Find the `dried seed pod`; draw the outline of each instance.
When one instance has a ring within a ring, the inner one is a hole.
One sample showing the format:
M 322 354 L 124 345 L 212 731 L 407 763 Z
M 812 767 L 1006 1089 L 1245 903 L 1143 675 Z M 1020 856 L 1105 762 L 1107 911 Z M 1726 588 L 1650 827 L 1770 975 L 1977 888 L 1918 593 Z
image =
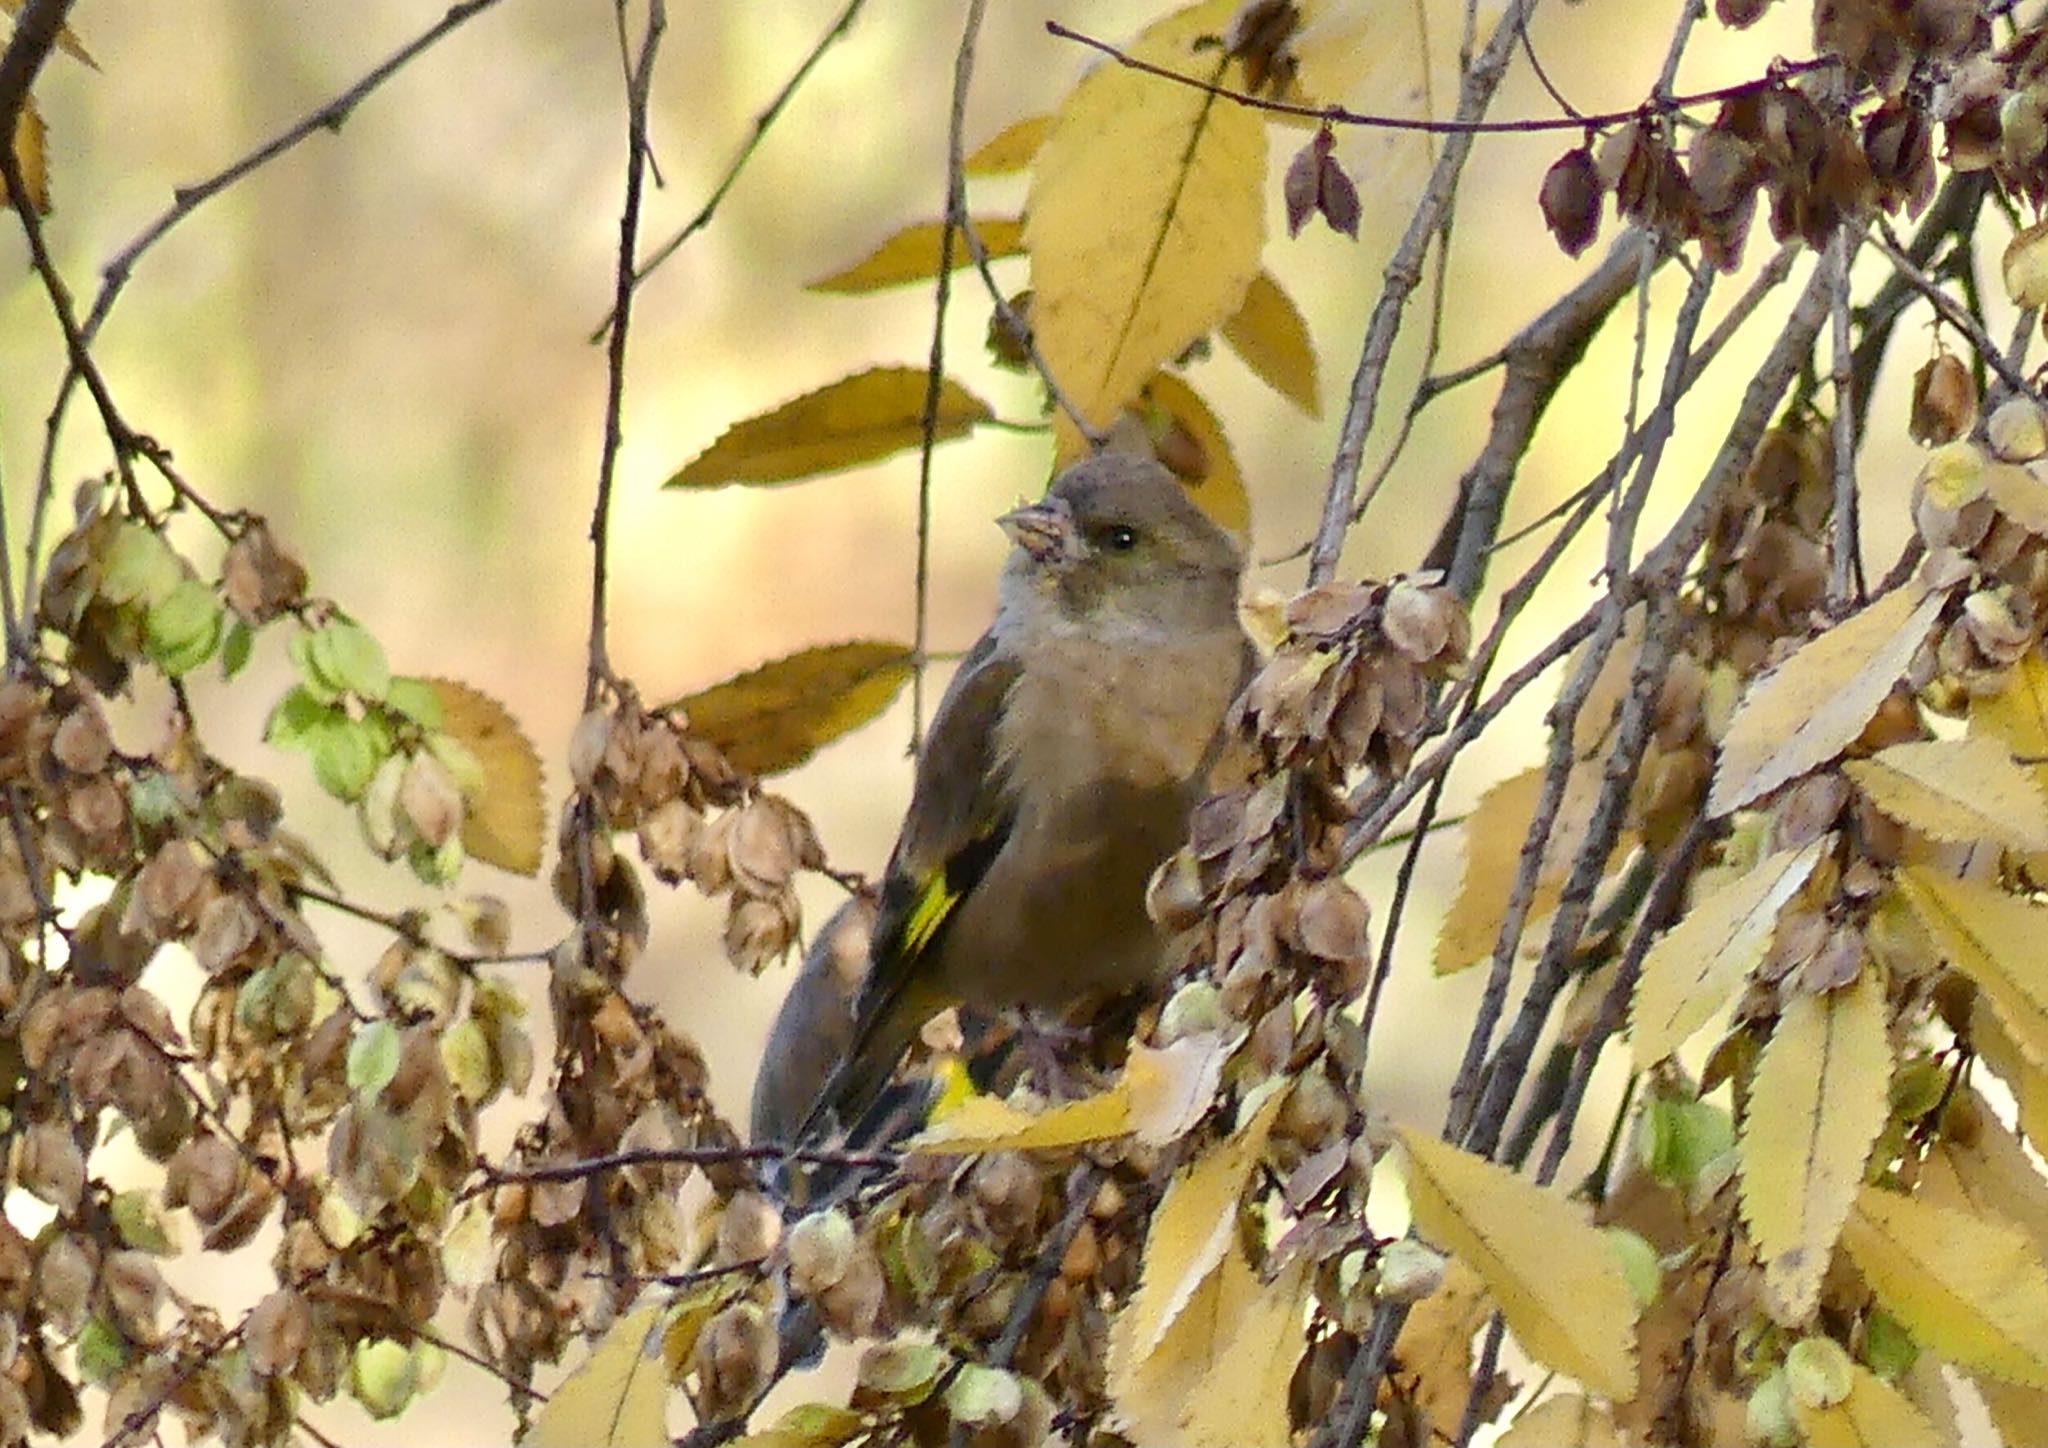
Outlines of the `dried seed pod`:
M 1581 146 L 1565 153 L 1547 171 L 1539 191 L 1539 205 L 1547 228 L 1567 256 L 1578 257 L 1597 239 L 1604 199 L 1598 167 L 1588 146 Z
M 776 1359 L 776 1330 L 762 1309 L 754 1303 L 741 1301 L 712 1316 L 699 1335 L 692 1354 L 692 1366 L 697 1378 L 700 1415 L 705 1422 L 730 1417 L 751 1404 L 773 1372 Z
M 718 1223 L 715 1263 L 723 1266 L 764 1260 L 773 1252 L 782 1235 L 782 1218 L 776 1207 L 757 1191 L 748 1190 L 736 1194 L 728 1201 Z
M 1944 352 L 1924 364 L 1914 376 L 1908 429 L 1912 438 L 1923 445 L 1938 445 L 1966 436 L 1975 423 L 1978 409 L 1978 392 L 1970 367 L 1956 354 Z

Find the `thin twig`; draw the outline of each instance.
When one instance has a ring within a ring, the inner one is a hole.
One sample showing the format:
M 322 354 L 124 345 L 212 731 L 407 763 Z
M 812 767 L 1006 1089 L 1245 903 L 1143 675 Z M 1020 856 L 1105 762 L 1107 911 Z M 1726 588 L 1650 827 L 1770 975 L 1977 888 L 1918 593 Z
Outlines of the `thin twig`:
M 1909 286 L 1927 299 L 1943 320 L 1963 334 L 1977 354 L 1997 373 L 2001 382 L 2012 392 L 2044 405 L 2048 402 L 2007 360 L 2003 351 L 1984 329 L 1973 313 L 1950 297 L 1940 284 L 1914 263 L 1891 235 L 1885 234 L 1888 228 L 1881 226 L 1880 231 L 1868 237 L 1870 245 L 1886 258 Z
M 1831 292 L 1831 373 L 1833 411 L 1832 432 L 1834 503 L 1830 527 L 1831 572 L 1828 599 L 1837 617 L 1848 612 L 1863 582 L 1857 511 L 1853 347 L 1850 322 L 1851 265 L 1856 244 L 1851 240 L 1852 225 L 1839 223 L 1829 244 L 1827 260 Z M 1854 227 L 1859 238 L 1866 228 Z
M 1793 77 L 1838 66 L 1840 58 L 1831 54 L 1798 61 L 1779 61 L 1765 77 L 1709 90 L 1648 100 L 1636 107 L 1586 115 L 1487 122 L 1474 118 L 1442 120 L 1356 112 L 1340 105 L 1314 106 L 1286 102 L 1231 89 L 1133 56 L 1110 43 L 1072 29 L 1056 21 L 1045 22 L 1049 33 L 1090 47 L 1129 68 L 1210 93 L 1254 109 L 1333 124 L 1458 136 L 1485 134 L 1520 134 L 1609 128 L 1636 121 L 1676 114 L 1777 88 Z M 1504 37 L 1511 49 L 1516 42 L 1516 30 L 1509 30 Z M 1516 7 L 1516 15 L 1525 14 L 1528 7 Z
M 647 116 L 653 64 L 666 23 L 664 0 L 651 0 L 639 56 L 628 79 L 628 151 L 625 193 L 620 219 L 620 241 L 615 272 L 613 320 L 607 342 L 607 384 L 600 466 L 589 534 L 593 554 L 584 710 L 594 709 L 610 676 L 607 643 L 607 583 L 610 504 L 621 442 L 627 342 L 635 280 L 634 261 L 648 152 Z
M 631 285 L 637 287 L 713 220 L 721 204 L 740 177 L 767 133 L 830 47 L 845 36 L 864 5 L 866 0 L 850 0 L 823 32 L 767 106 L 753 120 L 751 132 L 734 157 L 702 207 L 679 231 L 659 246 L 632 274 Z M 591 340 L 597 341 L 618 315 L 617 307 L 592 331 Z
M 985 0 L 969 0 L 960 44 L 956 52 L 947 139 L 946 197 L 940 239 L 940 261 L 934 283 L 933 323 L 921 414 L 914 596 L 914 619 L 911 733 L 908 752 L 913 758 L 920 752 L 925 711 L 925 649 L 928 641 L 933 468 L 939 410 L 944 380 L 944 334 L 950 299 L 954 241 L 965 215 L 964 154 L 965 111 L 972 78 L 975 50 L 985 11 Z
M 898 1169 L 904 1161 L 900 1152 L 861 1152 L 798 1149 L 772 1145 L 686 1148 L 653 1148 L 624 1150 L 571 1161 L 520 1167 L 505 1167 L 482 1162 L 476 1164 L 484 1176 L 481 1185 L 464 1193 L 472 1196 L 479 1190 L 506 1184 L 579 1181 L 611 1171 L 647 1166 L 683 1165 L 700 1167 L 752 1163 L 795 1163 L 845 1169 Z
M 211 177 L 174 188 L 172 203 L 100 268 L 102 281 L 80 333 L 84 345 L 90 348 L 141 258 L 192 212 L 315 133 L 338 131 L 359 104 L 419 55 L 499 0 L 465 0 L 452 6 L 437 22 L 366 72 L 360 80 Z M 28 551 L 27 589 L 32 595 L 42 527 L 54 489 L 55 451 L 71 392 L 84 373 L 70 364 L 62 377 L 46 423 Z
M 1028 319 L 1011 304 L 993 275 L 990 256 L 975 221 L 962 199 L 957 221 L 970 256 L 990 296 L 997 323 L 1009 338 L 1022 345 L 1049 398 L 1093 448 L 1101 448 L 1108 434 L 1092 422 L 1068 394 L 1040 350 Z M 1013 426 L 1015 430 L 1044 431 L 1044 424 Z M 954 163 L 964 179 L 964 162 L 958 158 L 958 145 L 956 141 Z M 1003 424 L 985 422 L 982 426 L 999 426 Z
M 1310 556 L 1307 582 L 1312 586 L 1328 581 L 1334 574 L 1356 503 L 1357 481 L 1383 378 L 1408 300 L 1421 279 L 1423 259 L 1448 210 L 1475 136 L 1470 129 L 1453 130 L 1402 238 L 1385 269 L 1382 291 L 1371 315 L 1339 434 L 1320 524 Z M 1505 74 L 1519 27 L 1536 0 L 1512 0 L 1485 47 L 1464 71 L 1458 110 L 1459 121 L 1476 122 L 1485 112 Z

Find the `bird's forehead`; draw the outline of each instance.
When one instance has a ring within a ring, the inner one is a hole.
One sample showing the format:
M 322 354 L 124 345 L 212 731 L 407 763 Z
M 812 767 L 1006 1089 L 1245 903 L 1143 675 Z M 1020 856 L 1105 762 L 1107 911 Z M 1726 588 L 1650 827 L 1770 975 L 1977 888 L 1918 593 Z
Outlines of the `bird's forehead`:
M 1179 484 L 1171 479 L 1163 480 L 1142 476 L 1083 476 L 1064 478 L 1054 493 L 1067 501 L 1077 519 L 1085 524 L 1119 520 L 1141 515 L 1171 517 L 1193 507 Z

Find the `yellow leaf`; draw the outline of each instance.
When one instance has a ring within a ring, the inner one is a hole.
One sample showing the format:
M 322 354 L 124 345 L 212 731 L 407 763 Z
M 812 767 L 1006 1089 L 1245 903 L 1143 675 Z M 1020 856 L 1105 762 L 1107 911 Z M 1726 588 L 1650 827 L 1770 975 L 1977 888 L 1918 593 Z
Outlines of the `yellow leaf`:
M 847 268 L 805 284 L 807 291 L 848 294 L 873 291 L 935 277 L 940 261 L 940 222 L 932 221 L 910 225 L 891 236 L 860 261 Z M 1016 255 L 1023 250 L 1023 228 L 1021 220 L 1004 218 L 976 218 L 975 228 L 991 260 Z M 973 264 L 964 235 L 955 234 L 951 261 L 954 270 Z
M 1920 1192 L 1925 1200 L 1980 1216 L 2001 1219 L 2021 1229 L 2048 1260 L 2048 1179 L 2037 1169 L 2020 1140 L 2000 1122 L 1979 1092 L 1966 1087 L 1956 1095 L 1971 1120 L 1968 1132 L 1941 1138 L 1923 1162 Z
M 1237 309 L 1259 267 L 1265 211 L 1266 138 L 1263 120 L 1244 107 L 1116 65 L 1100 65 L 1086 75 L 1061 105 L 1034 160 L 1026 217 L 1027 246 L 1031 255 L 1032 323 L 1041 354 L 1067 394 L 1092 422 L 1106 428 L 1155 371 Z M 1151 26 L 1130 48 L 1130 54 L 1181 72 L 1230 81 L 1240 68 L 1207 41 L 1226 32 L 1240 0 L 1202 0 Z
M 1520 858 L 1542 789 L 1544 769 L 1536 766 L 1499 782 L 1485 792 L 1459 831 L 1465 847 L 1465 861 L 1458 888 L 1436 942 L 1433 964 L 1436 974 L 1450 974 L 1488 956 L 1495 946 L 1520 864 Z M 1534 923 L 1555 908 L 1583 831 L 1599 796 L 1602 768 L 1600 757 L 1582 754 L 1572 768 L 1539 867 L 1528 919 Z M 1628 845 L 1631 836 L 1625 833 L 1615 846 L 1618 853 Z
M 1215 1269 L 1207 1274 L 1163 1335 L 1148 1351 L 1138 1353 L 1125 1316 L 1112 1325 L 1107 1374 L 1113 1421 L 1133 1442 L 1184 1445 L 1188 1448 L 1285 1448 L 1289 1443 L 1288 1406 L 1290 1383 L 1305 1350 L 1312 1258 L 1300 1255 L 1263 1286 L 1233 1236 Z
M 1993 462 L 1983 471 L 1984 490 L 2002 514 L 2020 527 L 2037 536 L 2048 535 L 2048 485 L 2028 468 L 2005 462 Z
M 1970 707 L 1970 727 L 1973 735 L 1982 730 L 2005 744 L 2011 755 L 2048 760 L 2048 660 L 2037 650 L 2025 653 L 2013 670 L 2007 686 L 1999 694 L 1973 697 Z M 2039 772 L 2048 766 L 2034 765 Z
M 1857 737 L 1904 672 L 1948 598 L 1945 589 L 1927 593 L 1911 583 L 1886 594 L 1855 615 L 1805 643 L 1785 661 L 1755 680 L 1740 703 L 1725 737 L 1707 807 L 1711 816 L 1720 816 L 1764 796 L 1831 759 Z
M 964 174 L 974 176 L 1007 174 L 1023 169 L 1037 154 L 1052 120 L 1049 115 L 1035 115 L 1015 121 L 966 156 L 963 163 Z
M 1424 1235 L 1471 1265 L 1487 1285 L 1523 1348 L 1538 1362 L 1574 1378 L 1595 1393 L 1621 1402 L 1635 1393 L 1634 1331 L 1640 1307 L 1606 1238 L 1571 1203 L 1503 1167 L 1453 1147 L 1426 1133 L 1404 1128 L 1399 1133 L 1409 1158 L 1408 1189 L 1414 1221 Z
M 1211 1280 L 1234 1242 L 1240 1199 L 1262 1152 L 1287 1091 L 1269 1088 L 1244 1103 L 1244 1118 L 1236 1133 L 1181 1170 L 1169 1185 L 1148 1229 L 1139 1286 L 1111 1326 L 1110 1379 L 1134 1373 L 1157 1349 L 1199 1291 Z
M 2048 1068 L 2048 978 L 2039 968 L 2040 946 L 2048 926 L 2048 907 L 2034 905 L 1976 881 L 1950 879 L 1930 866 L 1912 866 L 1898 872 L 1896 885 L 1949 963 L 1976 983 L 2024 1056 L 2037 1068 Z
M 715 744 L 734 766 L 760 778 L 780 773 L 807 761 L 821 747 L 877 717 L 892 702 L 913 672 L 913 651 L 906 645 L 885 641 L 861 640 L 811 648 L 763 665 L 675 702 L 687 714 L 692 731 Z
M 32 96 L 25 97 L 17 118 L 13 146 L 29 202 L 38 213 L 47 215 L 51 209 L 48 172 L 47 129 Z M 11 198 L 7 198 L 4 182 L 0 182 L 0 198 L 12 205 Z
M 2007 1448 L 2035 1448 L 2041 1441 L 2041 1425 L 2048 1422 L 2048 1391 L 2011 1384 L 1986 1375 L 1972 1375 L 1972 1383 L 1983 1399 L 1988 1415 Z
M 1938 1430 L 1908 1398 L 1860 1363 L 1851 1363 L 1851 1391 L 1841 1402 L 1827 1408 L 1816 1408 L 1794 1399 L 1794 1411 L 1809 1448 L 1944 1448 Z
M 2022 1232 L 2010 1226 L 1868 1186 L 1862 1189 L 1842 1235 L 1842 1243 L 1883 1305 L 1906 1326 L 1917 1342 L 1959 1367 L 1981 1370 L 2032 1388 L 2048 1387 L 2048 1271 Z
M 1120 1080 L 1116 1085 L 1088 1097 L 1032 1112 L 1013 1107 L 999 1097 L 978 1094 L 967 1096 L 903 1145 L 905 1150 L 920 1154 L 953 1154 L 1064 1147 L 1124 1135 L 1132 1129 L 1128 1089 Z
M 1193 1448 L 1288 1448 L 1291 1442 L 1288 1411 L 1290 1385 L 1305 1350 L 1312 1258 L 1297 1256 L 1245 1306 L 1234 1322 L 1218 1323 L 1225 1330 L 1212 1338 L 1214 1370 L 1202 1374 L 1180 1402 L 1179 1431 L 1171 1441 Z
M 790 1408 L 768 1429 L 736 1439 L 733 1448 L 837 1448 L 861 1435 L 869 1426 L 866 1415 L 847 1407 L 817 1403 L 804 1403 Z
M 1991 1010 L 1972 1010 L 1969 1026 L 1970 1045 L 1977 1051 L 1980 1063 L 1997 1075 L 2015 1098 L 2020 1132 L 2038 1153 L 2048 1154 L 2048 1071 L 2032 1063 Z
M 2039 650 L 2029 650 L 2012 670 L 2006 687 L 1996 695 L 1975 696 L 1970 703 L 1969 728 L 1972 737 L 1983 735 L 2001 742 L 2016 760 L 2048 761 L 2048 660 Z M 2021 764 L 2038 791 L 2048 794 L 2048 762 Z M 2033 854 L 2023 862 L 2034 879 L 2048 878 L 2048 854 Z
M 1823 995 L 1801 995 L 1787 1005 L 1762 1056 L 1751 1085 L 1738 1152 L 1742 1208 L 1765 1267 L 1765 1300 L 1775 1320 L 1790 1327 L 1805 1323 L 1817 1305 L 1821 1282 L 1862 1179 L 1871 1147 L 1887 1118 L 1891 1055 L 1886 1030 L 1884 991 L 1868 969 L 1854 983 Z
M 1795 851 L 1784 851 L 1764 859 L 1750 871 L 1701 894 L 1674 927 L 1659 939 L 1645 956 L 1631 1006 L 1630 1031 L 1633 1058 L 1645 1070 L 1678 1049 L 1703 1024 L 1762 959 L 1769 946 L 1780 909 L 1805 885 L 1829 840 L 1823 838 Z
M 1239 309 L 1221 324 L 1220 335 L 1254 373 L 1311 417 L 1320 417 L 1317 356 L 1306 323 L 1290 297 L 1268 271 L 1254 278 Z
M 450 679 L 425 679 L 441 706 L 440 730 L 468 750 L 482 767 L 483 787 L 477 798 L 466 798 L 460 839 L 468 857 L 514 873 L 532 875 L 538 871 L 545 837 L 544 780 L 541 761 L 534 746 L 502 703 L 470 685 Z
M 67 23 L 60 27 L 57 38 L 58 48 L 95 71 L 100 68 Z M 0 11 L 10 15 L 18 14 L 22 0 L 0 0 Z
M 1389 1373 L 1404 1400 L 1412 1403 L 1429 1442 L 1451 1442 L 1461 1422 L 1472 1384 L 1473 1341 L 1493 1312 L 1483 1282 L 1463 1259 L 1449 1258 L 1441 1287 L 1412 1308 L 1395 1342 Z
M 1177 426 L 1193 442 L 1202 462 L 1196 476 L 1181 468 L 1174 469 L 1195 500 L 1211 518 L 1245 545 L 1250 541 L 1250 502 L 1247 489 L 1222 427 L 1207 403 L 1180 377 L 1163 371 L 1152 378 L 1143 397 L 1152 415 L 1147 418 L 1147 430 L 1156 444 Z
M 583 1364 L 556 1389 L 540 1409 L 529 1432 L 520 1441 L 523 1448 L 663 1448 L 670 1442 L 666 1424 L 666 1402 L 669 1385 L 662 1353 L 661 1304 L 640 1308 L 614 1324 Z
M 927 374 L 919 367 L 878 367 L 837 381 L 727 429 L 713 445 L 667 480 L 664 487 L 696 488 L 738 483 L 781 483 L 873 462 L 921 441 Z M 994 415 L 987 405 L 948 378 L 942 382 L 934 436 L 939 442 L 959 438 Z
M 2048 800 L 2027 770 L 2016 762 L 2005 746 L 1980 734 L 1963 739 L 1910 742 L 1892 746 L 1865 760 L 1850 761 L 1843 768 L 1883 812 L 1937 841 L 1964 842 L 1987 839 L 2025 851 L 2048 850 Z
M 1624 1438 L 1604 1408 L 1581 1395 L 1565 1394 L 1551 1397 L 1517 1417 L 1511 1426 L 1495 1440 L 1495 1448 L 1624 1448 Z
M 1178 1139 L 1191 1129 L 1211 1108 L 1225 1063 L 1243 1035 L 1206 1031 L 1189 1034 L 1160 1049 L 1134 1043 L 1124 1069 L 1122 1083 L 1128 1094 L 1132 1129 L 1142 1143 L 1157 1147 Z
M 1179 1138 L 1208 1112 L 1226 1060 L 1240 1038 L 1201 1031 L 1161 1048 L 1134 1045 L 1118 1082 L 1106 1090 L 1036 1112 L 1019 1109 L 994 1096 L 969 1094 L 935 1108 L 931 1126 L 905 1143 L 905 1150 L 929 1155 L 1064 1147 L 1134 1133 L 1146 1144 L 1159 1147 Z

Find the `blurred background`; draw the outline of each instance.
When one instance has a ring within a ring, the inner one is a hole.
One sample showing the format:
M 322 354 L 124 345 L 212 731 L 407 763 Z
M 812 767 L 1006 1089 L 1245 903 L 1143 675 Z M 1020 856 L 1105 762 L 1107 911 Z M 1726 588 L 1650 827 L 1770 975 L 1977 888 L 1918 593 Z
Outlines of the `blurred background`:
M 549 763 L 551 805 L 562 799 L 562 753 L 580 706 L 605 364 L 587 338 L 610 302 L 624 159 L 623 85 L 613 6 L 505 0 L 416 61 L 331 134 L 319 134 L 201 209 L 146 256 L 95 350 L 129 422 L 172 448 L 186 477 L 217 505 L 266 513 L 314 581 L 383 640 L 399 672 L 459 677 L 507 701 Z M 873 363 L 923 363 L 931 337 L 928 287 L 846 299 L 801 290 L 942 205 L 948 96 L 963 7 L 873 1 L 773 127 L 714 222 L 640 289 L 634 314 L 612 554 L 612 663 L 651 700 L 667 700 L 769 658 L 840 638 L 912 636 L 915 457 L 788 487 L 663 494 L 657 485 L 734 421 Z M 104 263 L 169 203 L 172 187 L 209 176 L 336 93 L 443 13 L 440 0 L 188 0 L 178 5 L 79 5 L 72 22 L 101 69 L 54 58 L 35 93 L 50 128 L 54 255 L 83 307 Z M 1322 418 L 1290 409 L 1222 349 L 1190 374 L 1224 420 L 1252 492 L 1257 556 L 1292 553 L 1312 531 L 1364 322 L 1429 162 L 1425 140 L 1346 130 L 1336 152 L 1365 198 L 1361 238 L 1283 232 L 1278 175 L 1307 132 L 1275 128 L 1268 264 L 1302 305 L 1322 359 Z M 664 183 L 648 200 L 643 237 L 664 240 L 694 213 L 842 0 L 718 3 L 672 4 L 655 84 L 653 140 Z M 1441 353 L 1447 367 L 1484 357 L 1581 272 L 1544 234 L 1534 200 L 1543 170 L 1579 137 L 1570 131 L 1482 140 L 1461 189 Z M 759 1044 L 789 974 L 739 978 L 718 949 L 719 906 L 655 886 L 653 943 L 630 986 L 703 1044 L 726 1113 L 742 1122 Z M 989 430 L 936 456 L 932 645 L 958 649 L 985 626 L 1004 540 L 988 520 L 1045 481 L 1048 439 Z M 1478 980 L 1428 975 L 1433 924 L 1457 882 L 1458 848 L 1447 839 L 1428 852 L 1374 1057 L 1376 1098 L 1393 1118 L 1435 1124 Z M 194 701 L 214 749 L 272 781 L 354 895 L 393 910 L 426 900 L 407 872 L 366 858 L 349 814 L 316 791 L 303 760 L 264 747 L 261 723 L 290 677 L 278 637 L 233 687 L 195 675 Z M 968 146 L 1056 104 L 1092 57 L 1043 31 L 1048 17 L 1121 41 L 1167 9 L 1156 0 L 1035 0 L 990 7 L 968 108 Z M 1381 576 L 1417 565 L 1482 437 L 1497 384 L 1490 377 L 1439 400 L 1349 550 L 1346 573 Z M 836 867 L 878 870 L 909 792 L 907 699 L 778 785 L 813 817 Z M 61 349 L 45 298 L 14 228 L 0 228 L 0 458 L 12 545 L 19 548 Z M 1546 9 L 1531 37 L 1554 81 L 1584 112 L 1636 105 L 1653 78 L 1681 0 L 1590 0 Z M 1631 347 L 1625 307 L 1557 403 L 1521 476 L 1510 528 L 1597 474 L 1620 437 Z M 1352 106 L 1377 111 L 1450 111 L 1462 4 L 1333 5 L 1364 26 Z M 503 1391 L 459 1362 L 440 1391 L 397 1425 L 373 1425 L 344 1402 L 311 1413 L 343 1443 L 503 1441 Z M 1653 539 L 1696 479 L 1775 324 L 1769 307 L 1687 408 L 1643 536 Z M 1917 353 L 1879 401 L 1865 471 L 1871 559 L 1891 561 L 1911 477 L 1899 397 Z M 1771 56 L 1808 53 L 1799 7 L 1736 40 L 1705 24 L 1679 79 L 1688 91 L 1757 75 Z M 1037 416 L 1031 384 L 986 365 L 986 299 L 963 273 L 946 342 L 955 373 L 1012 420 Z M 1450 809 L 1538 756 L 1542 699 L 1532 697 L 1452 779 Z M 512 903 L 515 948 L 549 946 L 564 927 L 545 887 L 471 866 L 462 884 Z M 1517 636 L 1525 650 L 1585 605 L 1598 544 L 1576 551 Z M 75 405 L 59 463 L 59 497 L 108 461 L 89 408 Z M 1367 467 L 1384 447 L 1418 372 L 1419 324 L 1399 350 Z M 341 964 L 368 968 L 383 940 L 343 920 L 319 919 Z M 1500 118 L 1558 114 L 1521 64 L 1495 107 Z M 1666 269 L 1649 346 L 1652 391 L 1682 274 Z M 1015 215 L 1022 177 L 974 184 L 977 215 Z M 1387 901 L 1392 854 L 1357 876 L 1378 909 Z M 819 880 L 805 895 L 815 924 L 838 892 Z M 1297 588 L 1299 561 L 1265 568 L 1261 582 Z M 202 570 L 219 551 L 188 534 Z

